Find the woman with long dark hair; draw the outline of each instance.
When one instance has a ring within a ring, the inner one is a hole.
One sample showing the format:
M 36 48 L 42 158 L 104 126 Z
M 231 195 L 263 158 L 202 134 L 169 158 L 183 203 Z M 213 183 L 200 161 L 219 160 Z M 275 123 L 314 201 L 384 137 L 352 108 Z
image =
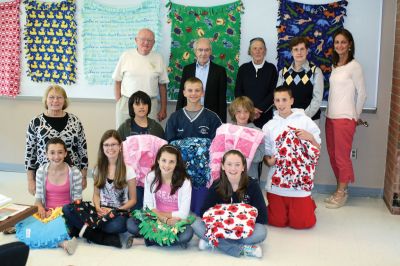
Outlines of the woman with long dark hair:
M 325 127 L 327 147 L 331 165 L 337 181 L 337 189 L 333 195 L 325 199 L 327 208 L 339 208 L 346 204 L 348 196 L 347 188 L 349 183 L 353 183 L 355 178 L 352 163 L 349 157 L 356 128 L 360 121 L 360 117 L 366 98 L 365 82 L 361 65 L 354 59 L 355 49 L 355 44 L 352 34 L 347 30 L 343 28 L 335 32 L 334 36 L 333 69 L 330 78 L 330 86 L 328 102 L 328 106 L 326 112 L 326 123 Z

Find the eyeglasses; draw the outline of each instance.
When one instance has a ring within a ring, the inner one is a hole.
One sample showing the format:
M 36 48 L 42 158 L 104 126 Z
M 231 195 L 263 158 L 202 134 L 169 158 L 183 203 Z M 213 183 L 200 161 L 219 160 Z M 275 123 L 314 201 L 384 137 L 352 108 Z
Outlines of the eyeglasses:
M 206 52 L 207 53 L 211 51 L 211 49 L 209 48 L 197 48 L 196 50 L 199 52 Z
M 60 100 L 65 98 L 61 96 L 48 96 L 48 99 L 52 101 L 55 100 Z
M 156 40 L 153 39 L 139 38 L 135 38 L 138 40 L 142 43 L 152 43 Z
M 308 50 L 305 48 L 292 48 L 292 52 L 295 53 L 304 53 Z
M 114 148 L 120 146 L 120 144 L 116 143 L 112 143 L 114 144 L 103 144 L 103 147 L 106 148 Z

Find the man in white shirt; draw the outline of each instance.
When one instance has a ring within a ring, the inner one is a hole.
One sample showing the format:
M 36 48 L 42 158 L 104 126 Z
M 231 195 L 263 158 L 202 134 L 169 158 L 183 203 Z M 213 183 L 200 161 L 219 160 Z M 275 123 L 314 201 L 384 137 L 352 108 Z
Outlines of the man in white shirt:
M 152 51 L 155 41 L 155 34 L 149 29 L 145 28 L 140 30 L 135 38 L 137 48 L 125 51 L 121 56 L 114 71 L 112 77 L 115 82 L 115 98 L 117 102 L 116 107 L 116 127 L 118 128 L 125 120 L 129 118 L 128 106 L 127 106 L 129 98 L 136 91 L 141 90 L 145 92 L 150 96 L 152 103 L 151 113 L 149 113 L 149 117 L 161 121 L 165 119 L 167 115 L 167 88 L 166 86 L 169 81 L 166 66 L 160 54 Z M 160 108 L 158 102 L 158 94 L 160 97 Z

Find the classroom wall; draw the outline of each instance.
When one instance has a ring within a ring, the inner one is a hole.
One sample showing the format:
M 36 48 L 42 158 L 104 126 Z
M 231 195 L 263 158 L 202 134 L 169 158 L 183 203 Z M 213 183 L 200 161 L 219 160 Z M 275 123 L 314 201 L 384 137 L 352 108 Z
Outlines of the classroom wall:
M 356 182 L 352 188 L 360 195 L 382 195 L 385 171 L 386 153 L 388 134 L 388 125 L 390 109 L 390 100 L 393 63 L 393 55 L 396 6 L 397 0 L 384 0 L 381 45 L 378 104 L 376 113 L 363 114 L 362 118 L 371 124 L 368 128 L 358 128 L 353 146 L 358 150 L 358 158 L 353 161 L 356 174 Z M 28 122 L 36 115 L 44 111 L 40 98 L 24 98 L 12 99 L 1 96 L 0 101 L 0 169 L 23 169 L 24 157 L 25 133 Z M 86 101 L 73 99 L 67 111 L 77 115 L 83 123 L 87 137 L 90 168 L 95 162 L 98 142 L 103 132 L 115 126 L 114 111 L 114 102 L 110 100 Z M 334 176 L 330 166 L 325 146 L 324 117 L 320 123 L 323 147 L 316 178 L 317 188 L 324 190 L 333 189 L 335 182 Z M 175 108 L 175 103 L 169 103 L 168 108 L 169 115 Z M 359 46 L 368 45 L 367 43 L 355 43 Z

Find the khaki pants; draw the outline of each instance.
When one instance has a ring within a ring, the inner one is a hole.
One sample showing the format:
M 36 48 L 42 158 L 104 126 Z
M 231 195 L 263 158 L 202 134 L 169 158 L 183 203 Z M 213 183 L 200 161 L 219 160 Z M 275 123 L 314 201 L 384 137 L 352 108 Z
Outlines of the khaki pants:
M 121 124 L 127 119 L 130 118 L 129 113 L 128 104 L 129 98 L 125 96 L 121 96 L 121 98 L 117 101 L 116 106 L 116 129 L 118 129 Z M 153 119 L 157 121 L 157 114 L 159 111 L 159 105 L 158 100 L 155 96 L 154 98 L 151 98 L 151 111 L 148 115 L 148 117 Z

